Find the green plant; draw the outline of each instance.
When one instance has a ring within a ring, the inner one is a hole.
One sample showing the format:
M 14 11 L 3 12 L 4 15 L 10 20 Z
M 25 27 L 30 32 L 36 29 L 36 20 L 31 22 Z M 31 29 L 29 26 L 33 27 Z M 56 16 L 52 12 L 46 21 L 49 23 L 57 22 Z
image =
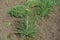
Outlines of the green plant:
M 34 8 L 35 6 L 36 10 L 35 11 L 37 15 L 44 17 L 50 14 L 50 12 L 51 14 L 53 10 L 54 12 L 54 7 L 59 4 L 60 1 L 58 0 L 27 0 L 27 2 L 23 5 L 13 7 L 9 13 L 10 13 L 10 15 L 17 17 L 25 17 L 26 14 L 26 9 L 27 10 L 30 10 L 28 11 L 27 11 L 28 13 L 32 13 L 32 8 Z
M 37 17 L 34 16 L 32 19 L 32 21 L 29 17 L 28 15 L 22 23 L 20 21 L 19 26 L 17 29 L 18 30 L 17 33 L 22 35 L 25 36 L 25 40 L 29 40 L 29 38 L 34 36 L 38 31 L 36 25 L 37 21 Z M 21 24 L 20 25 L 20 23 L 21 23 Z
M 18 18 L 23 18 L 24 19 L 22 24 L 19 23 L 19 28 L 18 26 L 17 30 L 18 28 L 17 33 L 24 35 L 26 38 L 25 40 L 29 40 L 28 37 L 33 37 L 36 32 L 37 34 L 37 29 L 36 24 L 39 18 L 39 16 L 45 17 L 46 16 L 50 14 L 53 10 L 56 5 L 58 5 L 58 1 L 56 0 L 28 0 L 27 3 L 23 4 L 25 5 L 16 6 L 11 9 L 9 13 L 10 15 Z M 32 9 L 34 8 L 35 9 L 34 12 L 35 12 L 34 14 Z M 31 16 L 33 13 L 34 15 L 31 17 Z
M 16 6 L 12 8 L 11 9 L 9 12 L 10 15 L 18 18 L 23 18 L 27 15 L 30 15 L 32 11 L 29 7 L 28 9 L 25 5 L 20 5 Z
M 20 34 L 24 35 L 26 38 L 26 40 L 29 38 L 27 37 L 33 37 L 34 34 L 37 33 L 36 23 L 37 19 L 38 18 L 34 16 L 31 20 L 30 16 L 32 15 L 32 11 L 31 8 L 27 7 L 26 9 L 26 6 L 22 5 L 23 6 L 19 6 L 13 7 L 9 13 L 10 15 L 18 18 L 23 18 L 24 19 L 22 24 L 19 23 L 19 25 L 17 29 L 17 33 Z
M 26 5 L 25 3 L 26 6 L 32 8 L 30 7 L 39 6 L 40 0 L 27 0 Z
M 34 20 L 29 20 L 28 16 L 25 20 L 25 23 L 24 21 L 23 28 L 21 25 L 18 29 L 18 33 L 22 34 L 28 37 L 32 37 L 36 32 L 36 24 Z
M 60 1 L 58 0 L 28 0 L 26 4 L 25 5 L 31 8 L 34 7 L 37 9 L 35 10 L 37 15 L 44 17 L 47 16 L 54 11 L 54 7 L 59 4 Z
M 39 8 L 35 7 L 37 8 L 36 12 L 38 15 L 43 17 L 47 16 L 54 11 L 55 6 L 58 5 L 58 0 L 40 0 L 40 5 L 39 6 L 41 7 L 37 7 Z M 59 0 L 59 2 L 60 2 L 60 1 Z

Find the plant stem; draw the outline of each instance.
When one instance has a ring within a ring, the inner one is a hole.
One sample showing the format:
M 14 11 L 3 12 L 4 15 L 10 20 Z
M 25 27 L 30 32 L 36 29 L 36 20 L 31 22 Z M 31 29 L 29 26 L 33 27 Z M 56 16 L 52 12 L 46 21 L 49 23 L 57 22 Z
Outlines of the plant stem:
M 28 16 L 27 14 L 25 18 L 26 26 L 26 33 L 27 35 L 28 25 Z
M 28 31 L 28 17 L 27 15 L 26 20 L 27 29 Z

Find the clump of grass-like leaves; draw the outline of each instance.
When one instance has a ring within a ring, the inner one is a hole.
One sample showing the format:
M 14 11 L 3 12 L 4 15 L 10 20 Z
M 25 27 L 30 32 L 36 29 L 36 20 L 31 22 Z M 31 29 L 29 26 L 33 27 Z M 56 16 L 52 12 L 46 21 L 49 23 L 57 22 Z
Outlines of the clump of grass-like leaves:
M 16 6 L 11 9 L 9 13 L 10 15 L 18 18 L 23 18 L 24 19 L 22 24 L 18 23 L 21 25 L 19 27 L 18 25 L 17 32 L 19 34 L 21 34 L 25 36 L 26 38 L 26 40 L 29 38 L 27 37 L 33 37 L 35 33 L 36 34 L 37 33 L 37 29 L 36 25 L 37 17 L 34 16 L 31 20 L 30 16 L 32 15 L 32 11 L 31 8 L 28 7 L 27 9 L 24 5 L 22 6 Z
M 54 11 L 55 6 L 59 4 L 58 2 L 60 2 L 59 0 L 40 0 L 40 6 L 39 4 L 40 7 L 36 10 L 37 12 L 36 13 L 41 16 L 43 17 L 47 16 Z
M 33 38 L 38 32 L 39 29 L 38 28 L 36 22 L 37 24 L 37 18 L 36 17 L 31 19 L 30 19 L 28 15 L 24 20 L 25 21 L 17 23 L 20 25 L 17 27 L 17 33 L 22 35 L 26 37 L 25 38 L 24 40 L 29 40 L 29 38 Z
M 36 8 L 35 12 L 36 10 L 36 14 L 38 14 L 38 15 L 43 17 L 47 16 L 54 11 L 55 7 L 56 6 L 60 4 L 60 2 L 59 4 L 60 0 L 28 0 L 26 4 L 24 5 L 31 7 L 35 7 Z
M 24 20 L 23 24 L 21 24 L 19 22 L 20 26 L 19 26 L 17 31 L 20 34 L 24 35 L 26 37 L 26 40 L 29 40 L 28 37 L 33 37 L 35 33 L 36 34 L 37 32 L 36 24 L 39 16 L 42 16 L 42 17 L 48 16 L 51 12 L 54 11 L 54 7 L 60 3 L 58 3 L 59 0 L 27 0 L 27 3 L 25 3 L 24 5 L 16 6 L 15 7 L 11 8 L 11 10 L 9 11 L 9 13 L 11 16 L 17 17 L 17 18 L 23 18 Z M 35 10 L 34 10 L 35 13 L 33 13 L 33 11 L 32 8 L 35 8 Z M 32 17 L 34 18 L 31 18 L 31 15 L 34 14 Z M 36 13 L 36 14 L 35 13 Z
M 28 39 L 29 40 L 28 38 L 31 37 L 33 37 L 37 32 L 36 22 L 36 18 L 32 19 L 34 20 L 29 19 L 29 17 L 26 17 L 22 25 L 24 26 L 19 25 L 21 26 L 17 28 L 18 30 L 18 34 L 21 34 L 27 38 L 25 39 L 26 40 Z
M 25 3 L 26 6 L 32 8 L 30 7 L 38 6 L 40 2 L 40 0 L 27 0 L 26 5 Z
M 23 18 L 27 15 L 30 15 L 32 11 L 32 10 L 24 5 L 20 5 L 12 7 L 10 11 L 9 12 L 10 15 L 18 18 Z
M 59 4 L 60 0 L 27 0 L 27 3 L 25 4 L 27 7 L 34 8 L 34 6 L 36 10 L 35 11 L 36 15 L 41 16 L 39 17 L 43 17 L 47 16 L 54 11 L 55 7 L 56 6 L 60 4 L 60 2 Z
M 12 15 L 16 17 L 22 17 L 26 15 L 26 10 L 28 10 L 28 13 L 32 13 L 32 7 L 33 9 L 35 6 L 36 10 L 35 11 L 37 15 L 44 17 L 47 16 L 54 11 L 55 6 L 59 4 L 60 1 L 58 0 L 27 0 L 27 2 L 23 5 L 17 6 L 11 9 L 10 13 L 9 11 L 10 15 Z M 21 16 L 21 14 L 22 14 L 22 15 Z

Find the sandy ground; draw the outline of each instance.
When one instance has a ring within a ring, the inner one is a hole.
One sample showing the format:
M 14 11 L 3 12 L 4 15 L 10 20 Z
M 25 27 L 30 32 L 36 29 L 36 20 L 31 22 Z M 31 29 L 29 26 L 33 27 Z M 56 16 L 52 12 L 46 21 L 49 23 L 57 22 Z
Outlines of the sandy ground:
M 11 17 L 8 15 L 8 12 L 10 8 L 16 5 L 20 5 L 25 3 L 25 0 L 15 0 L 17 1 L 13 0 L 0 0 L 0 40 L 22 40 L 24 39 L 20 37 L 20 38 L 13 34 L 14 31 L 12 30 L 15 30 L 15 27 L 13 23 L 15 20 L 19 20 L 18 19 Z M 38 23 L 40 30 L 40 34 L 39 32 L 38 36 L 33 39 L 30 40 L 60 40 L 60 6 L 59 6 L 54 9 L 56 9 L 54 13 L 47 18 L 43 20 L 39 20 L 39 23 Z

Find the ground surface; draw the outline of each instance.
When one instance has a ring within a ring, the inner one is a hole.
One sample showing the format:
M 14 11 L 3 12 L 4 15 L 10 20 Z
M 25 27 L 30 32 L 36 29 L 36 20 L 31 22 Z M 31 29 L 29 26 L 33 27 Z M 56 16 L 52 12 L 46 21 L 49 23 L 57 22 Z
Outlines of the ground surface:
M 9 16 L 8 13 L 9 10 L 12 6 L 24 4 L 25 2 L 25 0 L 19 0 L 21 1 L 17 0 L 16 1 L 14 0 L 0 0 L 0 40 L 22 40 L 24 39 L 20 37 L 20 38 L 13 34 L 14 31 L 12 30 L 15 30 L 15 27 L 13 23 L 15 22 L 13 21 L 20 20 Z M 60 40 L 60 6 L 59 6 L 54 9 L 56 9 L 54 13 L 48 17 L 43 20 L 39 20 L 39 23 L 38 23 L 40 30 L 40 34 L 39 32 L 38 36 L 33 39 L 30 40 Z

